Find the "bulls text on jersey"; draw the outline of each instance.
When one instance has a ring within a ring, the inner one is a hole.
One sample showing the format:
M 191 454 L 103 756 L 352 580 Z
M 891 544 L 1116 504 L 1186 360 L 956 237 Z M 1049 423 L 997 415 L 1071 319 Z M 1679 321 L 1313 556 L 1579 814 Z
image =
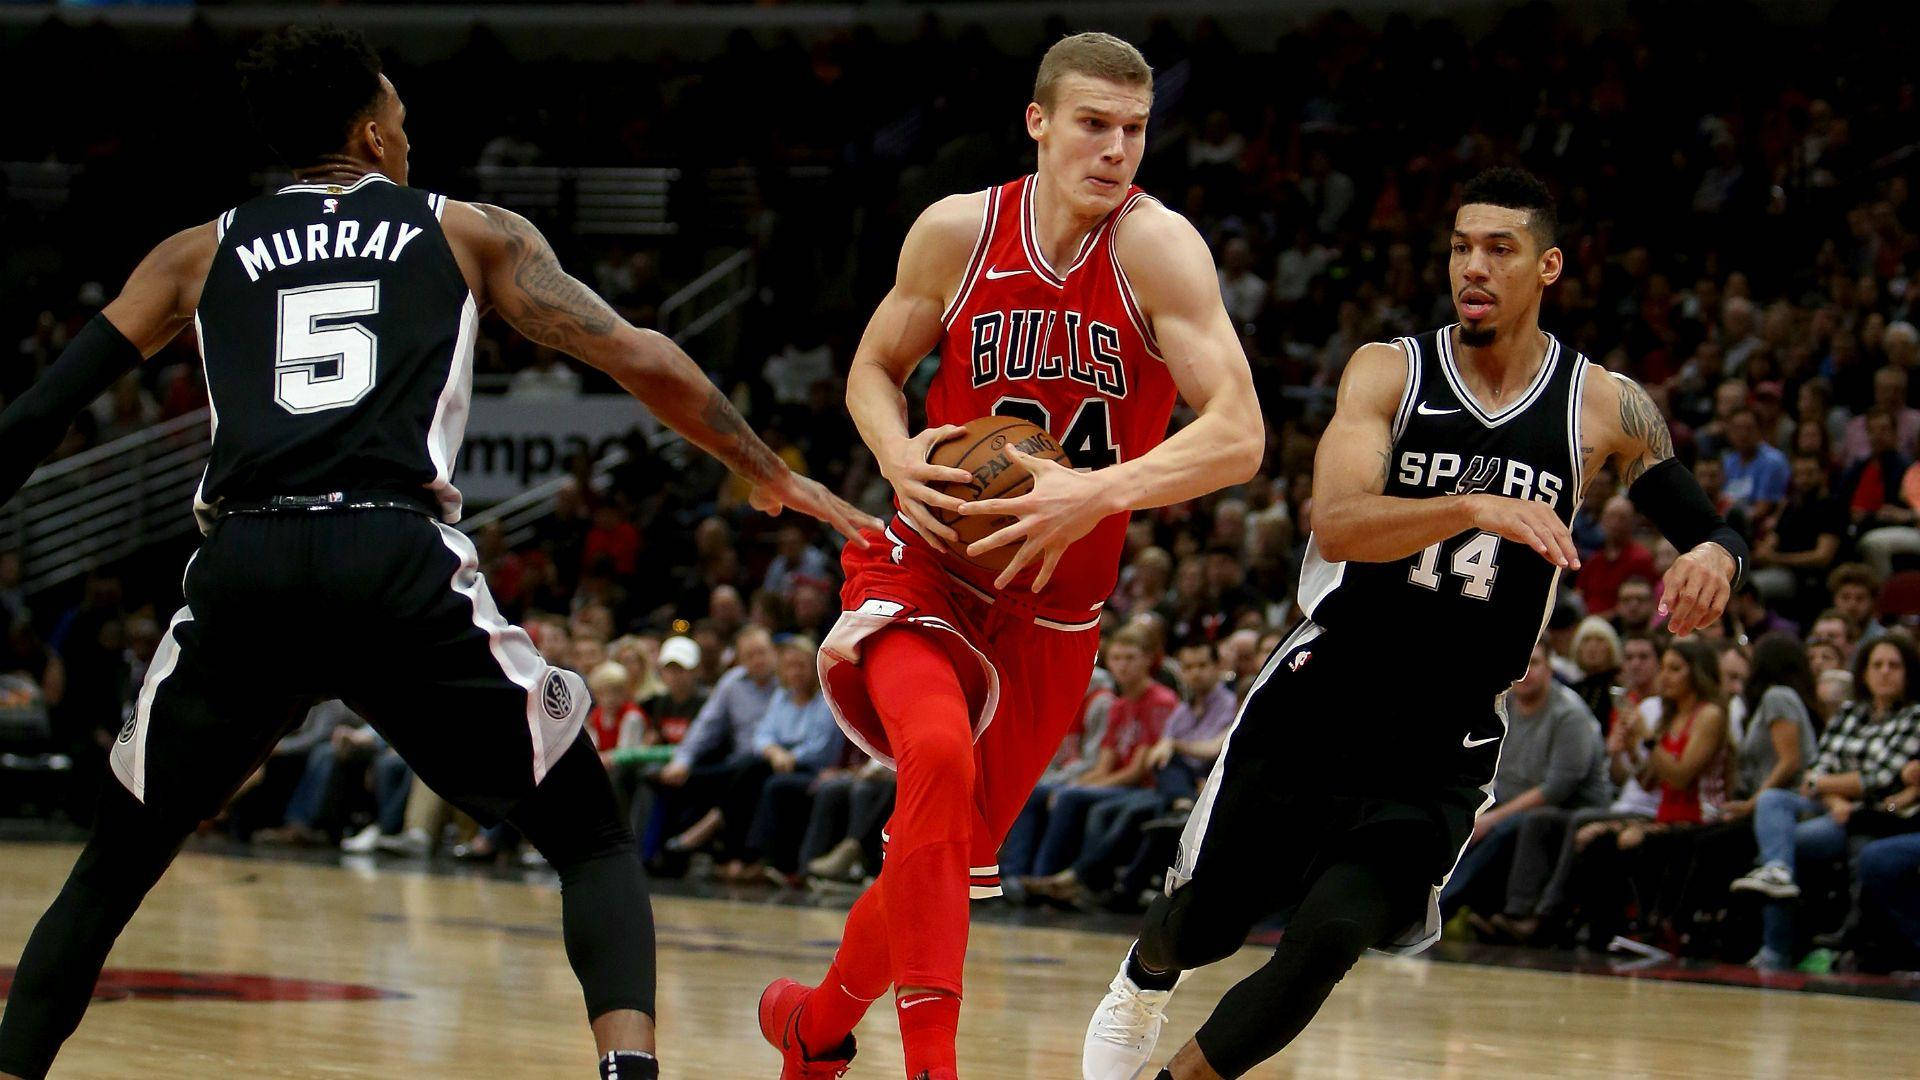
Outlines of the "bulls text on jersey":
M 1030 309 L 980 312 L 971 318 L 971 384 L 978 389 L 999 380 L 1073 380 L 1112 398 L 1124 398 L 1127 393 L 1126 370 L 1121 351 L 1119 329 L 1098 320 L 1087 320 L 1079 310 Z M 1054 333 L 1057 323 L 1063 330 L 1065 355 L 1055 352 Z

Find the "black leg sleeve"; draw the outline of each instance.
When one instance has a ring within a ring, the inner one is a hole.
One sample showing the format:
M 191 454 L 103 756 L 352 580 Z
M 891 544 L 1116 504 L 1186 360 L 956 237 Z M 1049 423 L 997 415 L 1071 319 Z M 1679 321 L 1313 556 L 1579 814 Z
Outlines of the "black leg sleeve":
M 33 1080 L 44 1077 L 61 1045 L 76 1029 L 88 1005 L 112 945 L 151 888 L 159 881 L 195 823 L 168 825 L 150 813 L 116 781 L 105 785 L 93 832 L 62 889 L 34 929 L 23 952 L 0 1024 L 0 1071 Z
M 536 791 L 507 817 L 559 873 L 562 891 L 563 936 L 569 962 L 582 986 L 589 1020 L 620 1009 L 634 1009 L 653 1017 L 655 1010 L 655 938 L 651 903 L 632 833 L 621 817 L 612 786 L 587 736 L 583 734 L 552 768 Z
M 1287 1046 L 1306 1026 L 1363 951 L 1411 923 L 1425 899 L 1422 882 L 1386 861 L 1340 862 L 1328 868 L 1311 887 L 1268 963 L 1230 990 L 1194 1038 L 1210 1066 L 1225 1079 L 1240 1077 Z

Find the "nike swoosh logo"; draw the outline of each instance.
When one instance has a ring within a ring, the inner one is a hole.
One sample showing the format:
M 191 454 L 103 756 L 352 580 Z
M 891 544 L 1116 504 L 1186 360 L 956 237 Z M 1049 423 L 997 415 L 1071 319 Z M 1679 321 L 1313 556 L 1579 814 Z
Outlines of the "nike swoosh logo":
M 939 995 L 928 995 L 910 1000 L 902 1000 L 898 1002 L 898 1008 L 904 1010 L 939 999 Z
M 1461 411 L 1458 409 L 1434 409 L 1429 407 L 1424 401 L 1417 405 L 1417 412 L 1421 415 L 1435 416 L 1456 414 Z
M 989 268 L 984 275 L 988 280 L 997 280 L 1028 273 L 1031 271 L 1024 269 L 1000 270 L 996 268 Z
M 1463 736 L 1462 746 L 1466 748 L 1472 748 L 1499 740 L 1500 736 L 1492 736 L 1480 739 L 1474 739 L 1469 736 Z

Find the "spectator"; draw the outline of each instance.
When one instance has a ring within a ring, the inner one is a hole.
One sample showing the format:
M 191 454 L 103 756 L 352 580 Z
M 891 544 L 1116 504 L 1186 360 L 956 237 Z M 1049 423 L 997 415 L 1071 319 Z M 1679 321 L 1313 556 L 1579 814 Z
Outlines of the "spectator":
M 1752 548 L 1752 582 L 1766 599 L 1780 604 L 1797 600 L 1796 608 L 1819 596 L 1820 573 L 1831 565 L 1849 528 L 1846 508 L 1826 491 L 1826 470 L 1816 456 L 1797 452 L 1793 459 L 1788 497 L 1771 530 L 1759 538 Z
M 761 876 L 761 859 L 770 857 L 783 879 L 794 871 L 816 779 L 845 760 L 849 748 L 820 689 L 816 656 L 818 646 L 813 639 L 798 635 L 783 640 L 777 648 L 778 687 L 751 741 L 754 757 L 736 771 L 723 801 L 669 846 L 695 851 L 716 835 L 730 860 L 719 870 L 722 880 L 743 883 Z
M 1598 718 L 1609 714 L 1612 696 L 1618 681 L 1623 659 L 1621 639 L 1611 624 L 1599 616 L 1587 616 L 1576 628 L 1571 645 L 1572 657 L 1580 671 L 1581 678 L 1572 684 L 1572 688 L 1596 720 L 1596 735 L 1600 730 Z
M 1177 652 L 1183 698 L 1168 718 L 1162 736 L 1147 753 L 1147 766 L 1153 771 L 1154 787 L 1118 792 L 1093 805 L 1087 813 L 1086 844 L 1070 866 L 1048 877 L 1026 877 L 1020 882 L 1028 894 L 1080 906 L 1094 906 L 1102 901 L 1094 895 L 1114 884 L 1114 871 L 1138 848 L 1140 829 L 1148 819 L 1171 808 L 1190 807 L 1201 781 L 1221 752 L 1236 712 L 1237 698 L 1223 684 L 1218 652 L 1211 642 L 1203 640 L 1183 644 Z
M 1145 633 L 1130 627 L 1117 633 L 1106 647 L 1106 666 L 1115 683 L 1114 694 L 1105 700 L 1104 735 L 1092 768 L 1069 785 L 1056 788 L 1051 795 L 1046 828 L 1034 861 L 1034 873 L 1045 877 L 1068 867 L 1081 848 L 1088 811 L 1109 795 L 1150 786 L 1153 779 L 1147 758 L 1179 700 L 1172 691 L 1152 678 L 1153 645 Z
M 1630 577 L 1643 577 L 1650 580 L 1656 576 L 1651 552 L 1634 538 L 1634 530 L 1639 516 L 1625 496 L 1616 496 L 1604 506 L 1601 517 L 1602 547 L 1584 559 L 1577 580 L 1579 590 L 1590 614 L 1605 615 L 1613 612 L 1620 583 Z
M 1858 937 L 1862 943 L 1861 970 L 1876 972 L 1920 969 L 1920 890 L 1912 885 L 1920 873 L 1920 833 L 1909 826 L 1905 832 L 1873 840 L 1860 849 L 1856 864 L 1859 887 L 1860 927 Z M 1912 761 L 1901 771 L 1903 789 L 1877 806 L 1882 812 L 1912 821 L 1913 807 L 1920 804 L 1920 761 Z
M 1767 518 L 1785 497 L 1789 479 L 1790 467 L 1784 453 L 1761 439 L 1757 419 L 1749 407 L 1735 411 L 1728 419 L 1726 427 L 1729 446 L 1720 458 L 1725 479 L 1723 491 L 1733 504 L 1754 520 Z
M 1253 271 L 1253 252 L 1251 244 L 1244 238 L 1237 237 L 1227 241 L 1222 250 L 1221 266 L 1218 277 L 1225 308 L 1236 324 L 1243 327 L 1253 324 L 1263 312 L 1268 293 L 1268 284 Z
M 1751 672 L 1744 691 L 1747 718 L 1737 734 L 1734 781 L 1735 798 L 1723 808 L 1726 818 L 1744 818 L 1750 816 L 1759 793 L 1776 789 L 1790 791 L 1797 788 L 1803 769 L 1814 760 L 1816 741 L 1810 704 L 1815 694 L 1803 647 L 1788 633 L 1776 631 L 1761 637 L 1755 646 Z
M 800 525 L 788 523 L 781 527 L 777 535 L 777 553 L 769 566 L 762 586 L 773 594 L 790 597 L 799 578 L 830 580 L 834 576 L 826 553 L 811 543 L 806 530 Z
M 1526 674 L 1507 695 L 1507 726 L 1494 779 L 1494 806 L 1476 816 L 1472 835 L 1440 898 L 1443 919 L 1465 903 L 1495 912 L 1504 901 L 1506 880 L 1522 821 L 1529 814 L 1550 810 L 1570 816 L 1574 810 L 1604 806 L 1610 797 L 1606 757 L 1597 721 L 1577 694 L 1553 680 L 1545 641 L 1536 643 Z
M 1905 557 L 1912 563 L 1920 554 L 1920 528 L 1916 527 L 1914 508 L 1920 507 L 1920 462 L 1908 466 L 1901 479 L 1897 499 L 1882 506 L 1870 520 L 1863 522 L 1857 545 L 1861 557 L 1882 581 L 1893 575 L 1895 557 Z
M 1624 578 L 1616 589 L 1614 609 L 1609 620 L 1624 640 L 1627 635 L 1650 632 L 1656 613 L 1652 576 L 1637 575 Z
M 1860 563 L 1847 563 L 1833 568 L 1827 578 L 1826 587 L 1832 599 L 1832 612 L 1846 621 L 1849 641 L 1856 647 L 1864 646 L 1883 636 L 1888 631 L 1875 618 L 1876 597 L 1878 582 L 1869 568 Z
M 812 879 L 834 882 L 859 882 L 870 876 L 869 868 L 879 868 L 883 827 L 894 806 L 895 773 L 877 761 L 869 760 L 859 767 L 834 776 L 824 777 L 818 786 L 797 861 Z
M 775 648 L 766 630 L 748 626 L 735 641 L 739 663 L 723 675 L 673 751 L 670 762 L 650 779 L 657 799 L 643 837 L 643 854 L 659 873 L 684 869 L 683 857 L 691 851 L 690 840 L 709 841 L 718 832 L 715 825 L 690 836 L 686 832 L 723 803 L 741 771 L 763 759 L 753 750 L 755 735 L 777 688 Z M 703 650 L 676 649 L 679 658 L 699 664 Z M 662 669 L 669 664 L 667 644 L 662 647 Z M 679 838 L 683 843 L 669 846 L 667 836 Z M 663 851 L 675 857 L 662 860 Z
M 326 710 L 322 718 L 310 721 L 314 732 L 325 731 L 324 736 L 314 738 L 305 756 L 302 773 L 285 808 L 282 825 L 253 833 L 255 842 L 280 845 L 312 846 L 332 843 L 344 822 L 344 791 L 349 774 L 358 776 L 387 747 L 383 739 L 360 717 L 339 701 L 330 701 L 312 711 Z
M 341 841 L 342 852 L 362 854 L 375 851 L 410 857 L 424 856 L 430 850 L 432 838 L 424 828 L 407 828 L 410 800 L 414 786 L 414 775 L 397 751 L 385 746 L 375 755 L 368 777 L 376 808 L 376 818 L 359 831 Z
M 1797 626 L 1770 608 L 1756 586 L 1750 578 L 1741 583 L 1731 600 L 1729 610 L 1736 620 L 1745 636 L 1756 640 L 1767 633 L 1782 632 L 1792 635 L 1797 634 Z
M 1035 855 L 1046 825 L 1053 794 L 1091 772 L 1099 761 L 1105 740 L 1113 688 L 1112 676 L 1097 667 L 1075 723 L 1063 740 L 1002 844 L 999 858 L 1003 880 L 1014 880 L 1031 875 Z
M 1873 375 L 1873 405 L 1869 412 L 1848 421 L 1839 451 L 1840 465 L 1850 468 L 1880 452 L 1867 429 L 1870 417 L 1877 413 L 1885 413 L 1893 422 L 1892 448 L 1904 459 L 1913 461 L 1920 438 L 1920 411 L 1908 406 L 1909 373 L 1902 368 L 1890 365 L 1878 369 Z
M 1902 524 L 1912 522 L 1912 509 L 1901 504 L 1900 486 L 1911 461 L 1899 453 L 1894 443 L 1894 429 L 1891 414 L 1877 410 L 1866 418 L 1870 454 L 1848 468 L 1842 478 L 1839 494 L 1849 508 L 1854 529 L 1860 531 L 1869 530 L 1879 524 Z
M 1814 763 L 1797 791 L 1769 789 L 1757 795 L 1753 812 L 1754 834 L 1760 850 L 1758 867 L 1731 884 L 1732 891 L 1757 893 L 1770 899 L 1765 908 L 1763 945 L 1750 963 L 1766 971 L 1789 967 L 1799 954 L 1793 912 L 1787 902 L 1801 895 L 1800 877 L 1818 864 L 1840 859 L 1846 848 L 1846 822 L 1860 802 L 1890 798 L 1900 791 L 1900 771 L 1920 754 L 1920 707 L 1916 707 L 1916 690 L 1920 690 L 1920 662 L 1904 638 L 1890 636 L 1862 649 L 1854 667 L 1855 698 L 1838 714 L 1821 739 Z

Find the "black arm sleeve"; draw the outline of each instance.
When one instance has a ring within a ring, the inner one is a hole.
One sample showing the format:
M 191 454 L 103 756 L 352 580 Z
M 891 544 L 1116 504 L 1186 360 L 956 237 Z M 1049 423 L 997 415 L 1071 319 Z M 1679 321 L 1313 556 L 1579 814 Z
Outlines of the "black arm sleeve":
M 1724 548 L 1736 563 L 1732 586 L 1737 590 L 1747 568 L 1749 549 L 1745 541 L 1717 512 L 1691 472 L 1675 458 L 1670 458 L 1649 468 L 1628 490 L 1629 499 L 1680 552 L 1686 552 L 1704 542 L 1712 542 Z
M 102 315 L 96 315 L 74 338 L 46 372 L 0 414 L 0 505 L 13 496 L 36 467 L 59 446 L 77 413 L 143 360 L 141 353 Z

